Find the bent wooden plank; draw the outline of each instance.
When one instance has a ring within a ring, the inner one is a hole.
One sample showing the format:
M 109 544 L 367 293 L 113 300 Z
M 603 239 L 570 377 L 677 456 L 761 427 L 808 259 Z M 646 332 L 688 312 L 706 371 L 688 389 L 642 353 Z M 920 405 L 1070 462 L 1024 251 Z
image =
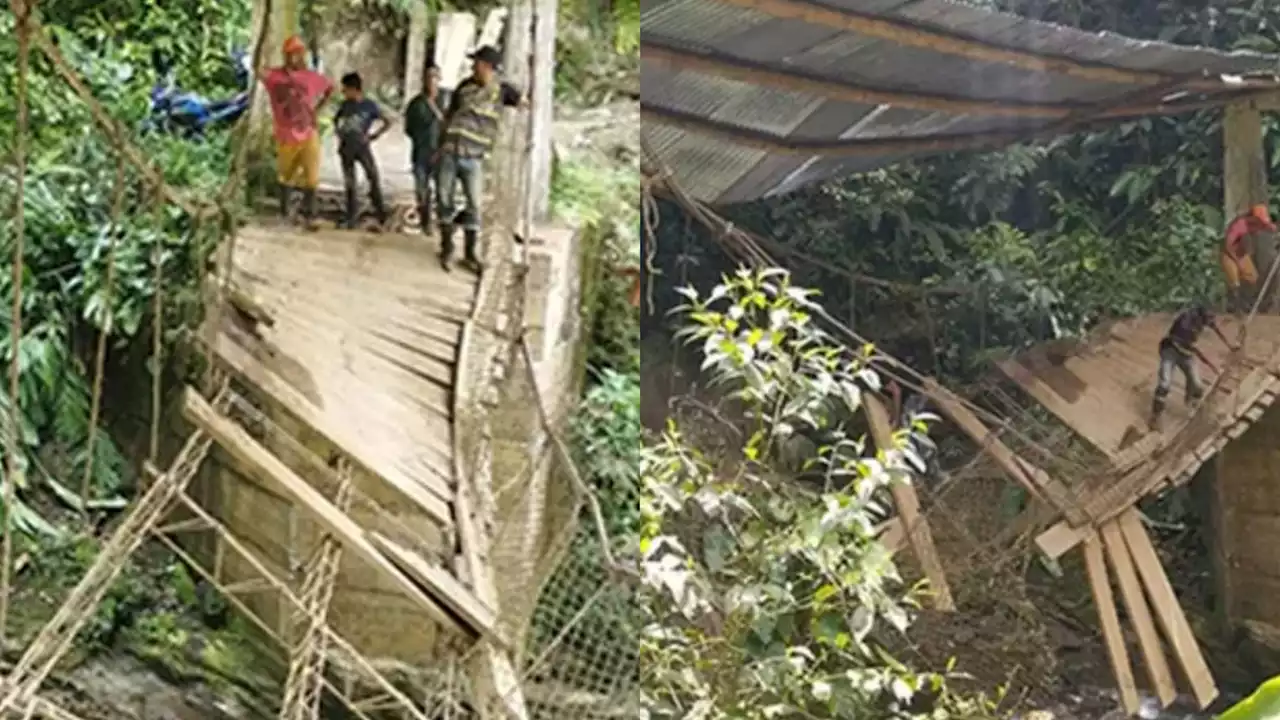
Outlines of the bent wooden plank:
M 935 605 L 939 610 L 955 611 L 955 604 L 927 522 L 919 513 L 919 498 L 913 485 L 894 481 L 890 488 L 900 521 L 906 533 L 907 539 L 933 589 Z M 878 449 L 882 454 L 895 446 L 891 423 L 886 409 L 878 397 L 865 393 L 864 398 L 872 434 Z
M 343 451 L 359 466 L 371 475 L 381 478 L 398 491 L 416 503 L 444 528 L 450 528 L 453 524 L 451 509 L 441 493 L 449 492 L 448 488 L 432 487 L 424 484 L 428 479 L 408 478 L 396 469 L 395 463 L 389 463 L 341 429 L 301 393 L 255 359 L 233 339 L 224 333 L 218 333 L 214 352 L 234 373 L 254 386 L 295 416 L 321 437 Z
M 279 485 L 287 495 L 309 512 L 328 533 L 348 550 L 378 570 L 437 622 L 447 629 L 497 639 L 491 616 L 480 612 L 462 613 L 458 615 L 469 627 L 462 626 L 454 615 L 444 610 L 436 600 L 441 600 L 450 606 L 472 607 L 477 601 L 470 597 L 449 597 L 449 590 L 423 582 L 425 592 L 367 539 L 362 528 L 256 441 L 234 421 L 221 414 L 190 387 L 184 391 L 183 415 L 204 431 L 229 453 L 248 466 Z
M 425 587 L 437 587 L 441 589 L 440 598 L 454 612 L 460 616 L 474 618 L 476 624 L 494 628 L 497 624 L 493 609 L 484 603 L 446 571 L 433 565 L 417 554 L 374 531 L 367 531 L 366 537 L 408 575 L 417 580 Z M 504 639 L 495 637 L 503 648 L 507 647 Z

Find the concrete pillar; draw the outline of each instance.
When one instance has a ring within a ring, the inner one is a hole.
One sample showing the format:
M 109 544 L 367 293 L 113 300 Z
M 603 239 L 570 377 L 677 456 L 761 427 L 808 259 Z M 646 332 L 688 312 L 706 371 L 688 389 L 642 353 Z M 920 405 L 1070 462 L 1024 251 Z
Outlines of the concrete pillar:
M 429 33 L 428 9 L 424 0 L 415 0 L 410 7 L 410 19 L 407 42 L 402 108 L 407 108 L 408 102 L 422 90 L 426 59 L 427 40 Z
M 1256 203 L 1268 204 L 1269 195 L 1261 113 L 1255 102 L 1242 102 L 1226 106 L 1223 122 L 1223 141 L 1224 153 L 1223 174 L 1224 196 L 1224 221 L 1228 222 Z M 1277 254 L 1277 239 L 1274 233 L 1260 235 L 1255 246 L 1254 259 L 1263 280 Z M 1266 302 L 1274 306 L 1277 282 L 1273 282 Z
M 555 56 L 558 0 L 535 0 L 535 14 L 533 34 L 533 63 L 530 93 L 531 107 L 530 187 L 530 212 L 534 222 L 546 221 L 549 211 L 553 153 L 554 90 Z

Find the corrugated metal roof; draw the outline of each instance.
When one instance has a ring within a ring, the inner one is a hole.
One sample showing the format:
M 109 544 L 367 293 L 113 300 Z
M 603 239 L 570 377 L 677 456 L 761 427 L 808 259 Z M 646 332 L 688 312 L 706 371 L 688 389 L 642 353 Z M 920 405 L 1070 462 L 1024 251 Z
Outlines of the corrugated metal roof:
M 832 176 L 865 171 L 920 155 L 970 147 L 990 147 L 1071 129 L 1085 123 L 1197 108 L 1280 87 L 1280 56 L 1248 52 L 1227 52 L 1088 32 L 941 0 L 648 0 L 643 4 L 641 90 L 644 142 L 692 195 L 707 202 L 734 203 L 779 194 Z

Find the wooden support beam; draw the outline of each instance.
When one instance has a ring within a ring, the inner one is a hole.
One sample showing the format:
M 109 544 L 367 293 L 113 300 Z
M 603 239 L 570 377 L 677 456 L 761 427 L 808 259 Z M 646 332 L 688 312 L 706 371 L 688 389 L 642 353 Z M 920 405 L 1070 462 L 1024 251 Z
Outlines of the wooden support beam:
M 448 630 L 479 635 L 496 639 L 496 628 L 483 625 L 483 615 L 475 612 L 461 618 L 462 623 L 438 604 L 437 599 L 444 600 L 445 591 L 438 587 L 426 586 L 424 591 L 397 567 L 365 537 L 364 531 L 348 516 L 340 511 L 275 456 L 259 444 L 239 425 L 217 411 L 194 390 L 187 388 L 184 393 L 183 412 L 185 417 L 207 433 L 230 454 L 260 475 L 261 479 L 275 483 L 296 503 L 309 512 L 324 529 L 347 550 L 379 571 L 432 619 Z M 474 598 L 448 598 L 449 605 L 471 606 L 476 603 Z
M 1245 212 L 1254 204 L 1269 204 L 1269 197 L 1267 174 L 1268 166 L 1264 141 L 1264 131 L 1261 113 L 1254 103 L 1238 102 L 1226 106 L 1222 124 L 1223 152 L 1224 219 L 1228 221 Z M 1277 254 L 1277 237 L 1275 233 L 1259 233 L 1256 238 L 1253 250 L 1255 263 L 1261 273 L 1265 274 Z M 1270 293 L 1271 299 L 1276 296 L 1274 282 Z M 1262 308 L 1272 307 L 1270 297 Z
M 1086 569 L 1105 644 L 1120 694 L 1123 707 L 1130 716 L 1136 714 L 1140 708 L 1140 702 L 1112 591 L 1100 540 L 1096 533 L 1090 533 L 1084 540 L 1084 550 Z
M 955 611 L 955 605 L 944 570 L 936 549 L 928 523 L 919 511 L 919 500 L 914 486 L 906 483 L 894 482 L 890 488 L 906 538 L 930 583 L 936 608 L 945 611 Z M 896 448 L 889 414 L 879 398 L 869 393 L 862 395 L 873 438 L 880 453 L 888 452 Z
M 1170 584 L 1137 510 L 1131 508 L 1119 517 L 1117 522 L 1154 608 L 1158 620 L 1178 662 L 1189 682 L 1194 696 L 1202 709 L 1208 707 L 1218 695 L 1219 691 L 1185 615 Z
M 1125 85 L 1152 85 L 1170 81 L 1174 76 L 1157 72 L 1125 69 L 1099 64 L 1086 64 L 1073 59 L 1026 50 L 1010 48 L 940 30 L 931 29 L 902 20 L 878 17 L 841 7 L 829 6 L 803 0 L 720 0 L 720 2 L 780 19 L 795 20 L 809 24 L 878 39 L 900 46 L 917 48 L 976 61 L 1003 64 L 1034 72 L 1048 73 L 1092 81 Z M 1222 88 L 1227 82 L 1217 78 L 1209 77 L 1189 83 L 1190 87 L 1201 89 Z M 1267 82 L 1256 82 L 1253 87 L 1268 87 Z
M 1119 587 L 1128 617 L 1135 630 L 1151 684 L 1162 707 L 1169 707 L 1176 698 L 1176 687 L 1162 645 L 1149 609 L 1127 545 L 1118 524 L 1113 521 L 1103 525 L 1100 530 L 1104 546 Z

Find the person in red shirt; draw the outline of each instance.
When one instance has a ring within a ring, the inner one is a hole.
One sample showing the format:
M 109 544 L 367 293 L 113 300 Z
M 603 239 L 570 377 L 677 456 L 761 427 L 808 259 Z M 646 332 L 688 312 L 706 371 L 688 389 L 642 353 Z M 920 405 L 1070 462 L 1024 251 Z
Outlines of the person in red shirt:
M 317 110 L 327 102 L 334 90 L 331 81 L 322 74 L 309 69 L 306 64 L 306 45 L 297 35 L 288 38 L 283 44 L 284 66 L 267 69 L 261 80 L 270 98 L 277 154 L 277 177 L 279 185 L 281 212 L 287 216 L 290 200 L 295 190 L 303 194 L 303 216 L 307 229 L 315 229 L 316 191 L 319 184 L 321 151 L 317 122 Z
M 1260 232 L 1275 232 L 1277 228 L 1270 218 L 1266 205 L 1254 205 L 1250 210 L 1231 221 L 1226 228 L 1221 261 L 1228 289 L 1228 312 L 1244 312 L 1247 308 L 1246 303 L 1255 293 L 1258 274 L 1252 256 L 1253 249 L 1252 236 Z M 1247 286 L 1247 290 L 1242 290 L 1242 285 Z

